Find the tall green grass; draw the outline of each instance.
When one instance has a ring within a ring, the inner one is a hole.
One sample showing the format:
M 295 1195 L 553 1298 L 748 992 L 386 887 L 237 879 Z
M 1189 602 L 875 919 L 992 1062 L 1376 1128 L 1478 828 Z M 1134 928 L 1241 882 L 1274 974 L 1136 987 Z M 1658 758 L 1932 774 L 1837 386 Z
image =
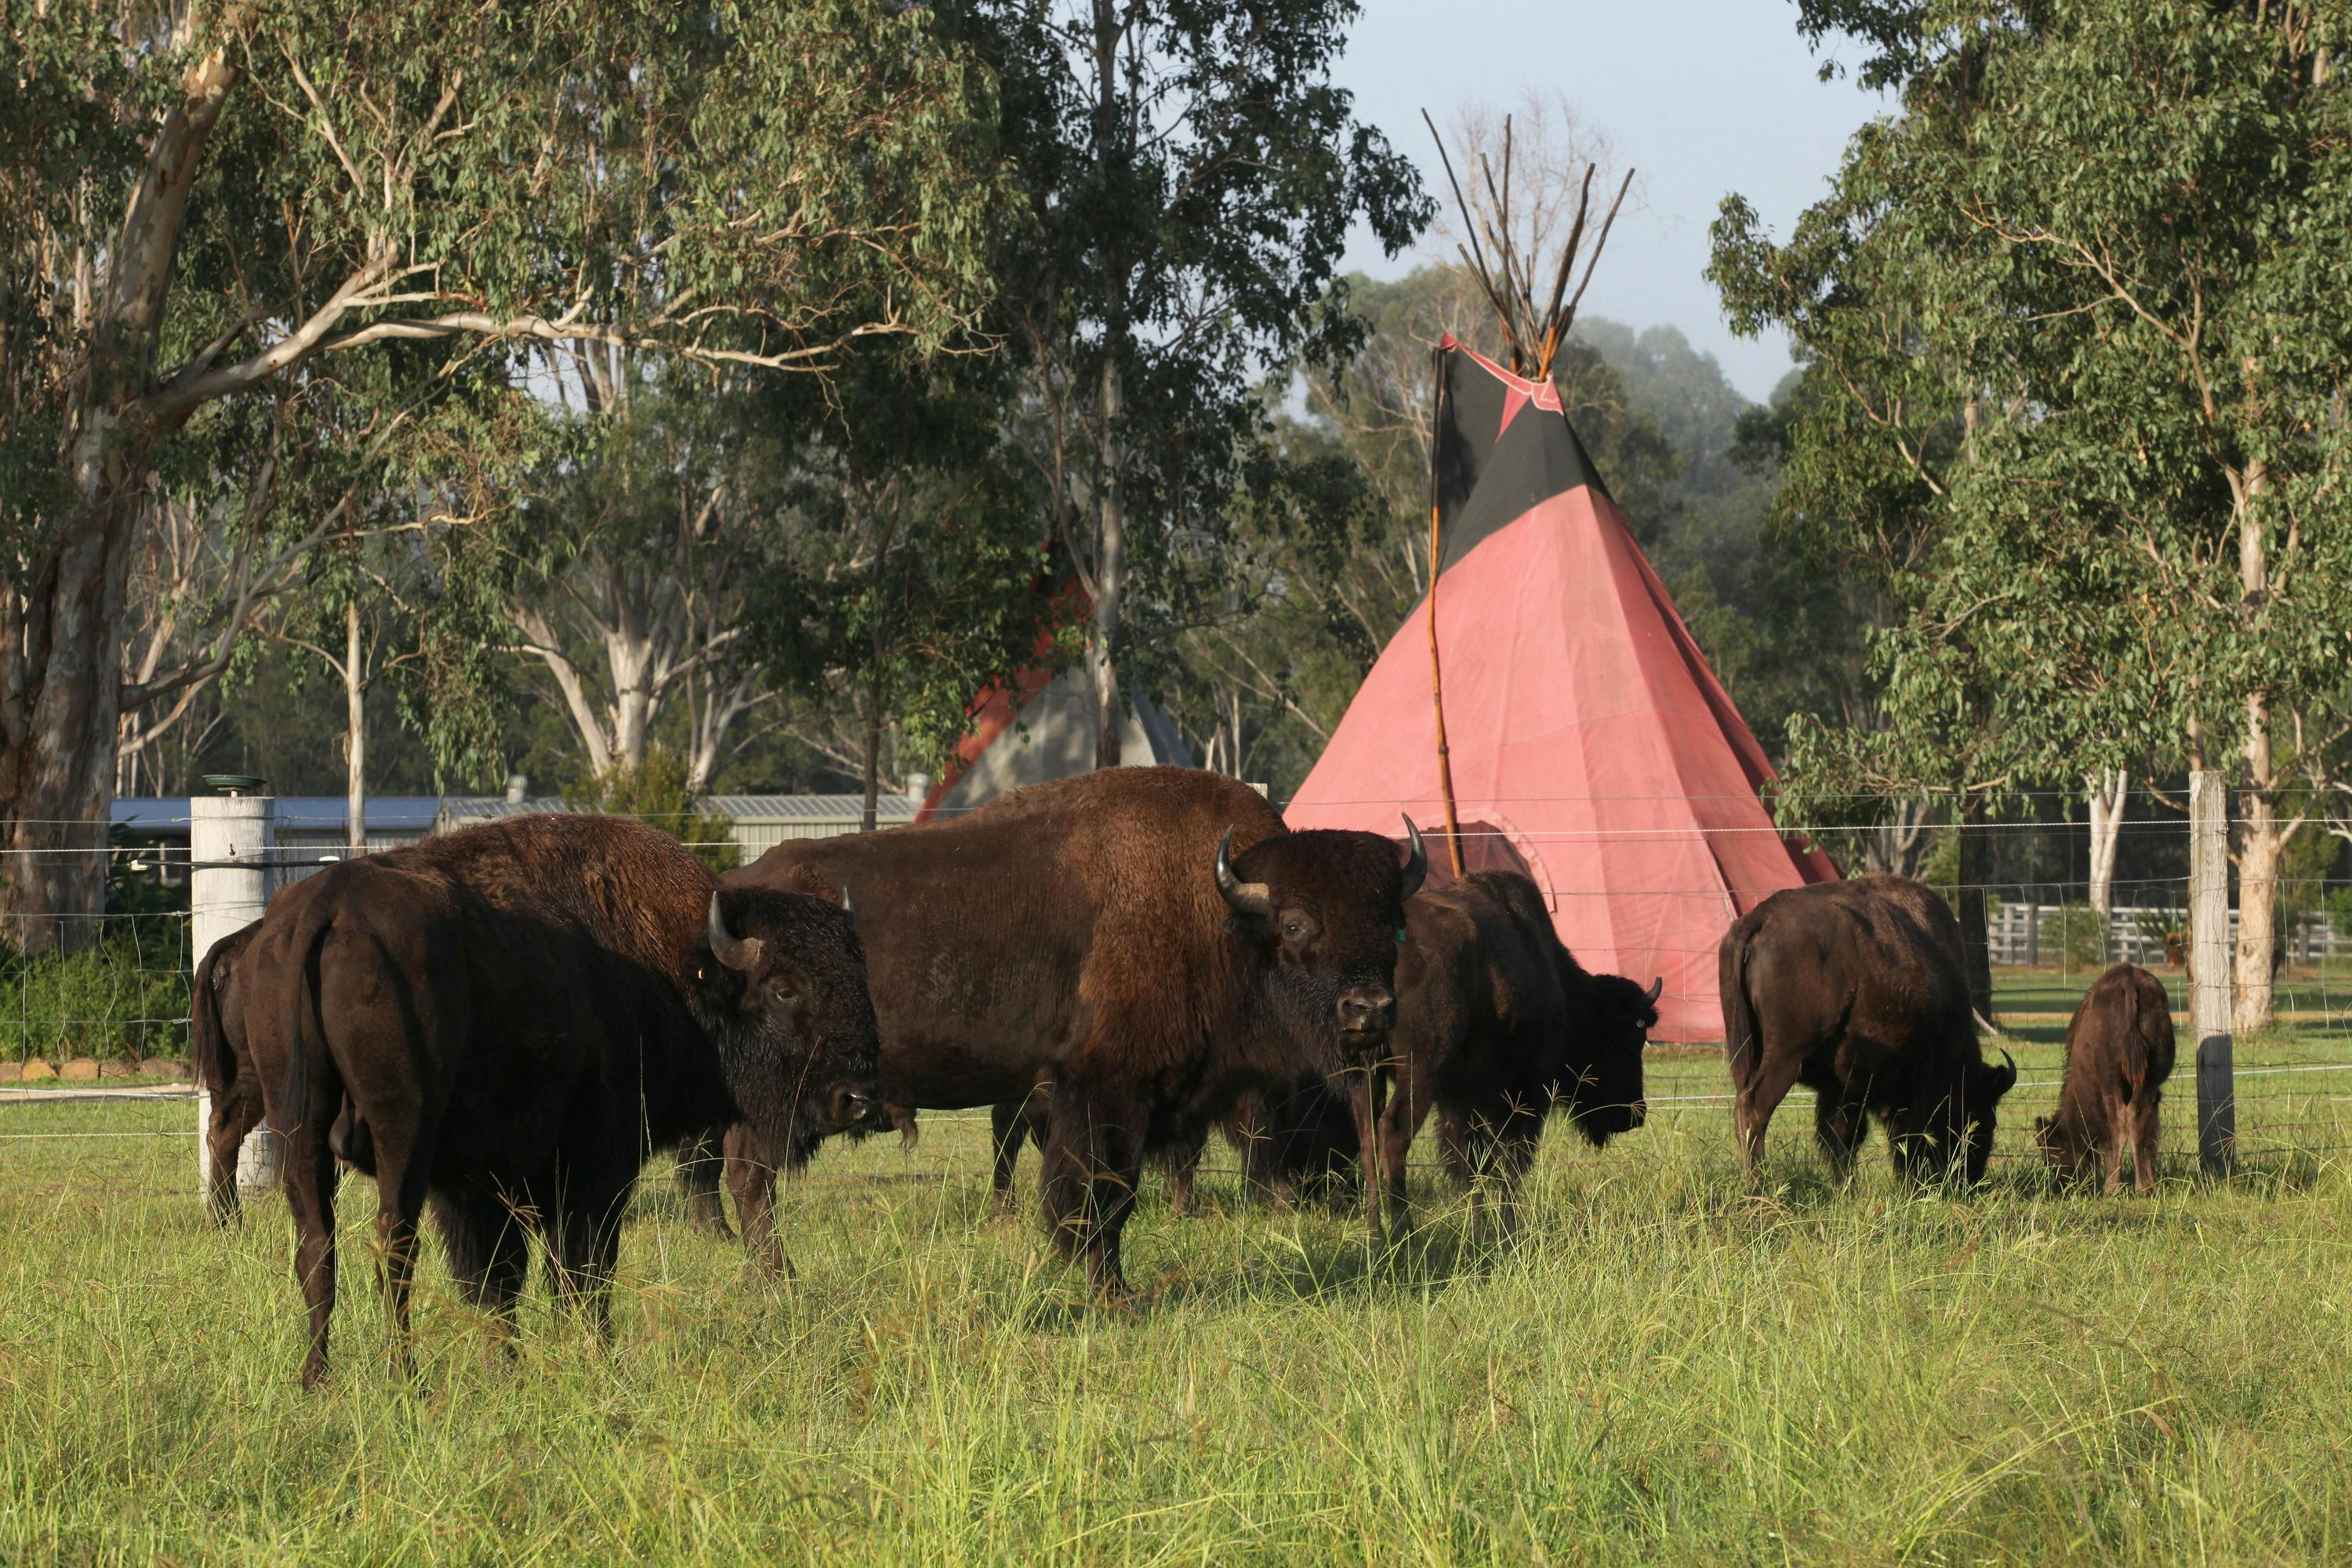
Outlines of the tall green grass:
M 226 1234 L 203 1220 L 186 1137 L 26 1138 L 29 1132 L 183 1133 L 189 1106 L 0 1107 L 0 1562 L 604 1563 L 2342 1563 L 2352 1544 L 2352 1188 L 2341 1153 L 2266 1154 L 2229 1184 L 2196 1181 L 2188 1075 L 2176 1080 L 2168 1182 L 2149 1201 L 2053 1194 L 2019 1157 L 2055 1052 L 2032 1049 L 1990 1187 L 1971 1198 L 1904 1192 L 1875 1156 L 1847 1191 L 1823 1183 L 1801 1091 L 1776 1122 L 1769 1181 L 1750 1194 L 1730 1168 L 1727 1120 L 1719 1059 L 1678 1056 L 1653 1070 L 1653 1122 L 1601 1154 L 1551 1138 L 1513 1229 L 1425 1184 L 1423 1226 L 1392 1258 L 1369 1259 L 1352 1215 L 1249 1207 L 1230 1173 L 1204 1179 L 1205 1215 L 1169 1216 L 1154 1183 L 1129 1233 L 1130 1302 L 1091 1306 L 1028 1220 L 986 1222 L 984 1123 L 932 1117 L 916 1151 L 884 1142 L 828 1151 L 781 1205 L 797 1278 L 772 1287 L 731 1248 L 691 1233 L 656 1168 L 627 1237 L 609 1347 L 534 1293 L 512 1362 L 434 1267 L 423 1280 L 415 1385 L 394 1381 L 367 1258 L 372 1186 L 347 1183 L 335 1378 L 312 1397 L 295 1386 L 300 1328 L 283 1205 L 270 1198 Z M 2290 1079 L 2300 1147 L 2352 1142 L 2351 1083 Z

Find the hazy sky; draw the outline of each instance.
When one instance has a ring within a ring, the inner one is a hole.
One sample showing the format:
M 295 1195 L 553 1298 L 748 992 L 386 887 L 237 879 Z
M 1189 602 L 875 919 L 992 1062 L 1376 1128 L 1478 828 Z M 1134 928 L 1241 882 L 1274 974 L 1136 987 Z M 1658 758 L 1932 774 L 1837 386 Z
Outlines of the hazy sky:
M 1612 142 L 1620 165 L 1632 164 L 1647 207 L 1621 216 L 1582 310 L 1637 327 L 1670 322 L 1719 360 L 1733 384 L 1761 400 L 1790 366 L 1785 339 L 1735 339 L 1702 272 L 1707 258 L 1707 229 L 1725 194 L 1738 190 L 1751 201 L 1776 237 L 1785 237 L 1798 213 L 1820 195 L 1849 134 L 1883 107 L 1847 79 L 1824 84 L 1785 0 L 1367 0 L 1337 78 L 1356 94 L 1357 111 L 1419 163 L 1429 189 L 1450 206 L 1451 196 L 1418 111 L 1425 106 L 1442 127 L 1465 100 L 1514 108 L 1530 89 L 1560 93 Z M 1409 253 L 1390 261 L 1360 228 L 1347 264 L 1383 277 L 1407 270 L 1420 258 Z

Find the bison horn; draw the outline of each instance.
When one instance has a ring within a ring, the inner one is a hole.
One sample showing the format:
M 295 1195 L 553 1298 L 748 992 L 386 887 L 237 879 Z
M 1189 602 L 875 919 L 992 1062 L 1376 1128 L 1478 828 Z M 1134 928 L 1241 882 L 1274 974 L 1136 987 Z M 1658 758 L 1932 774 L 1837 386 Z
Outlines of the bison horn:
M 1417 892 L 1424 881 L 1428 868 L 1428 854 L 1421 834 L 1408 814 L 1403 818 L 1408 836 L 1409 858 L 1402 872 L 1402 898 L 1410 899 Z
M 729 929 L 722 910 L 719 893 L 714 890 L 709 904 L 707 927 L 708 942 L 715 957 L 725 966 L 740 971 L 748 971 L 759 963 L 763 944 L 758 938 L 738 938 Z
M 2018 1075 L 2018 1069 L 2013 1058 L 2005 1048 L 2001 1053 L 2005 1066 L 1994 1074 L 1995 1096 L 2004 1094 L 2016 1085 Z
M 842 889 L 841 904 L 845 913 L 848 916 L 853 929 L 856 927 L 856 911 L 848 888 L 845 885 Z
M 1654 1005 L 1662 995 L 1664 984 L 1663 974 L 1654 979 L 1653 984 L 1643 993 L 1645 1002 Z
M 1271 915 L 1273 902 L 1270 887 L 1264 882 L 1244 882 L 1237 878 L 1230 864 L 1230 843 L 1233 830 L 1230 826 L 1221 840 L 1214 861 L 1214 873 L 1217 886 L 1226 903 L 1238 912 L 1263 917 Z

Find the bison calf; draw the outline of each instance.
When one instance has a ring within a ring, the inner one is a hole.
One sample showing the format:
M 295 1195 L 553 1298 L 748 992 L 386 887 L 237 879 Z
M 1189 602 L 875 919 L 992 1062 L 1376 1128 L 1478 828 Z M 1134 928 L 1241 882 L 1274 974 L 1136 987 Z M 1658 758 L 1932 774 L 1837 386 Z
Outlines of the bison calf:
M 2063 1079 L 2057 1114 L 2036 1119 L 2036 1140 L 2050 1165 L 2067 1180 L 2078 1178 L 2095 1154 L 2105 1161 L 2106 1194 L 2120 1191 L 2124 1161 L 2132 1158 L 2135 1191 L 2145 1194 L 2154 1186 L 2162 1085 L 2172 1069 L 2176 1043 L 2168 994 L 2159 978 L 2135 964 L 2120 963 L 2110 968 L 2088 991 L 2072 1017 L 2066 1037 Z

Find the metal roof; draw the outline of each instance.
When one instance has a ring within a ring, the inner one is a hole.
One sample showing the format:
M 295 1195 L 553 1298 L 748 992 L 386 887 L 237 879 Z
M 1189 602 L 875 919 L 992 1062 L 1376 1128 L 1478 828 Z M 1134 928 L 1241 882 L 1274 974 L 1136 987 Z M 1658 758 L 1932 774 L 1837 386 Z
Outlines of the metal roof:
M 706 797 L 701 804 L 706 811 L 739 823 L 806 821 L 828 821 L 862 818 L 864 807 L 863 795 L 717 795 Z M 902 794 L 881 794 L 877 802 L 877 820 L 908 821 L 915 816 L 916 804 Z
M 703 813 L 737 824 L 853 821 L 863 817 L 863 795 L 733 795 L 705 796 L 698 804 Z M 557 812 L 582 809 L 557 796 L 532 797 L 516 804 L 498 796 L 451 796 L 440 804 L 451 820 L 485 820 L 535 812 Z M 877 800 L 877 820 L 900 822 L 912 820 L 917 805 L 901 794 L 885 794 Z
M 169 797 L 117 797 L 111 805 L 111 821 L 114 826 L 142 832 L 185 831 L 192 821 L 188 796 Z M 438 796 L 370 796 L 363 805 L 370 832 L 425 831 L 431 826 L 443 803 Z M 279 828 L 299 831 L 341 830 L 348 825 L 347 798 L 340 796 L 276 796 L 276 816 Z

